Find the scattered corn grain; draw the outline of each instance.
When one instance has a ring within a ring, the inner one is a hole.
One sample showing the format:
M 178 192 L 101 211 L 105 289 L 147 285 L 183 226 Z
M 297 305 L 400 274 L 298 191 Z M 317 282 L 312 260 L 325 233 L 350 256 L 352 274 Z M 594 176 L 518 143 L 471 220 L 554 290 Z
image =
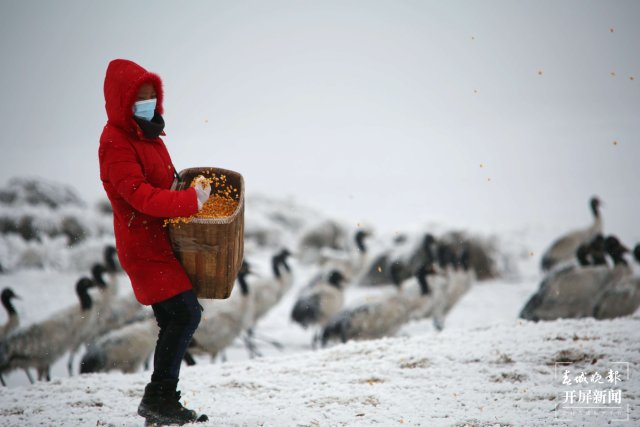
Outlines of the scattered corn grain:
M 169 218 L 164 220 L 164 226 L 170 225 L 178 225 L 191 222 L 193 218 L 203 218 L 208 219 L 229 217 L 237 210 L 239 195 L 237 189 L 230 184 L 228 184 L 226 175 L 221 175 L 217 176 L 214 174 L 210 177 L 195 177 L 189 186 L 194 187 L 198 178 L 202 180 L 203 184 L 212 186 L 212 193 L 201 209 L 197 214 L 187 217 L 181 217 Z

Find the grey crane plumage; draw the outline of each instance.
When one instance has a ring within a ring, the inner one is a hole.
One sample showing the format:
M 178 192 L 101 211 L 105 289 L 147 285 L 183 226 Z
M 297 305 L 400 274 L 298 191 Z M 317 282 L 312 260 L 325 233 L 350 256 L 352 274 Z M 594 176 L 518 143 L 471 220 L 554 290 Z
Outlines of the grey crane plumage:
M 392 257 L 392 263 L 400 280 L 405 280 L 415 275 L 418 270 L 426 266 L 430 266 L 436 262 L 436 257 L 435 250 L 440 244 L 431 233 L 426 233 L 418 243 L 414 245 L 413 249 L 406 253 Z
M 334 314 L 341 308 L 343 301 L 343 285 L 345 278 L 343 274 L 337 270 L 330 271 L 329 278 L 303 290 L 294 305 L 291 315 L 292 320 L 298 323 L 305 328 L 317 324 L 323 324 Z
M 336 340 L 341 341 L 375 339 L 393 335 L 406 323 L 411 320 L 412 316 L 424 303 L 422 299 L 428 297 L 430 291 L 427 276 L 428 270 L 421 269 L 416 274 L 421 276 L 418 281 L 421 288 L 420 297 L 399 291 L 383 299 L 361 304 L 351 308 L 344 309 L 331 318 L 323 329 L 322 334 L 322 345 L 326 346 L 329 341 Z M 403 283 L 395 281 L 394 285 L 400 290 Z
M 113 370 L 118 370 L 124 373 L 132 373 L 138 371 L 141 365 L 147 363 L 155 347 L 159 329 L 154 318 L 128 324 L 118 329 L 111 331 L 89 345 L 86 352 L 83 356 L 80 366 L 80 373 L 107 372 Z
M 546 289 L 553 285 L 556 281 L 562 281 L 565 276 L 570 273 L 574 274 L 575 279 L 580 280 L 581 274 L 593 279 L 595 274 L 600 271 L 607 275 L 606 268 L 608 265 L 606 259 L 606 253 L 604 245 L 604 238 L 600 233 L 588 244 L 582 243 L 576 250 L 575 259 L 573 263 L 568 263 L 562 267 L 550 272 L 539 285 L 537 292 L 532 295 L 520 312 L 520 318 L 530 320 L 539 320 L 535 313 L 539 308 L 545 304 L 552 304 L 550 301 L 545 303 L 544 299 L 551 299 L 551 297 L 545 297 Z M 586 266 L 592 268 L 581 273 L 577 273 Z M 593 267 L 602 267 L 602 269 L 593 269 Z
M 99 337 L 112 330 L 120 327 L 139 318 L 145 317 L 141 312 L 143 307 L 132 297 L 117 298 L 117 289 L 116 266 L 114 258 L 116 249 L 111 246 L 107 246 L 104 252 L 105 264 L 95 263 L 91 269 L 92 280 L 100 290 L 99 295 L 93 301 L 93 310 L 96 314 L 91 318 L 91 323 L 78 338 L 77 345 L 70 349 L 69 357 L 67 366 L 69 375 L 73 375 L 73 367 L 75 356 L 82 344 L 90 344 Z M 104 275 L 108 273 L 109 281 L 105 281 Z M 151 316 L 148 312 L 146 317 Z
M 333 270 L 326 281 L 321 281 L 313 286 L 304 290 L 298 298 L 292 310 L 291 315 L 292 320 L 299 324 L 304 328 L 312 326 L 324 327 L 329 319 L 338 313 L 343 306 L 344 300 L 343 284 L 345 280 L 344 275 L 338 270 Z M 319 330 L 313 334 L 312 347 L 315 348 L 320 337 Z
M 327 220 L 313 226 L 307 230 L 303 231 L 296 251 L 300 262 L 304 264 L 310 264 L 318 261 L 323 248 L 338 249 L 343 249 L 346 242 L 346 233 L 343 227 L 338 223 L 332 220 Z
M 292 271 L 287 261 L 291 254 L 288 249 L 283 249 L 274 255 L 271 262 L 273 277 L 257 278 L 252 281 L 251 286 L 251 293 L 253 301 L 253 326 L 268 313 L 281 299 L 284 295 L 291 287 L 293 283 L 293 276 Z
M 95 312 L 91 297 L 87 291 L 95 285 L 91 279 L 83 277 L 76 284 L 76 290 L 80 303 L 56 313 L 47 319 L 16 331 L 0 343 L 0 372 L 6 372 L 19 368 L 36 368 L 38 375 L 38 379 L 50 379 L 50 366 L 68 351 L 78 345 L 84 338 L 95 316 Z
M 631 315 L 640 307 L 640 277 L 626 277 L 607 289 L 597 303 L 594 309 L 593 316 L 597 319 L 609 319 Z M 640 264 L 640 243 L 634 249 L 633 254 L 636 262 Z
M 413 236 L 409 237 L 405 236 L 396 237 L 391 247 L 374 255 L 356 282 L 365 286 L 387 284 L 395 279 L 391 277 L 393 268 L 395 270 L 394 274 L 398 275 L 401 280 L 407 279 L 422 265 L 434 262 L 434 247 L 437 241 L 432 234 L 426 233 L 420 238 Z
M 227 300 L 203 300 L 202 305 L 204 309 L 201 322 L 194 334 L 188 350 L 192 353 L 206 353 L 215 358 L 219 353 L 232 344 L 253 321 L 253 308 L 254 300 L 251 295 L 252 287 L 247 280 L 247 276 L 252 273 L 248 262 L 244 261 L 237 276 L 238 287 L 234 288 L 240 292 L 233 292 L 231 297 Z
M 590 242 L 597 234 L 602 233 L 602 228 L 603 224 L 600 212 L 601 200 L 596 197 L 590 198 L 590 208 L 594 218 L 593 224 L 586 228 L 572 231 L 555 240 L 551 245 L 544 253 L 541 260 L 541 266 L 542 270 L 547 271 L 551 270 L 558 265 L 573 258 L 578 247 L 582 244 Z
M 112 330 L 116 330 L 129 323 L 152 315 L 150 310 L 147 309 L 138 302 L 132 294 L 117 296 L 117 281 L 114 277 L 116 273 L 109 267 L 107 262 L 106 266 L 101 264 L 94 264 L 91 271 L 93 279 L 99 287 L 101 291 L 96 301 L 97 319 L 92 331 L 92 335 L 88 338 L 90 341 L 96 339 Z M 104 280 L 104 273 L 109 274 L 109 283 Z
M 432 318 L 434 327 L 438 330 L 443 329 L 445 311 L 447 304 L 447 298 L 448 278 L 441 273 L 437 273 L 431 264 L 427 265 L 425 264 L 419 268 L 413 277 L 402 282 L 401 290 L 407 298 L 416 298 L 419 303 L 415 307 L 410 316 L 413 320 L 428 318 Z
M 475 271 L 470 268 L 468 260 L 469 255 L 465 248 L 458 257 L 451 249 L 449 249 L 446 262 L 440 266 L 446 272 L 445 303 L 443 309 L 443 316 L 449 313 L 458 301 L 468 292 L 476 278 Z M 440 323 L 438 327 L 443 326 Z
M 529 320 L 554 320 L 560 318 L 572 318 L 589 317 L 593 315 L 594 308 L 605 291 L 631 275 L 631 271 L 623 256 L 628 250 L 614 236 L 609 236 L 606 240 L 606 246 L 607 254 L 614 260 L 614 268 L 602 265 L 573 268 L 568 268 L 546 278 L 541 284 L 538 291 L 532 296 L 520 313 L 521 318 Z
M 103 262 L 105 270 L 109 277 L 109 281 L 108 285 L 110 292 L 115 296 L 118 292 L 118 275 L 121 270 L 120 264 L 118 259 L 117 252 L 116 248 L 112 245 L 106 245 L 103 251 Z
M 339 270 L 348 282 L 356 281 L 358 276 L 361 274 L 367 262 L 368 254 L 368 248 L 366 244 L 366 239 L 371 235 L 369 231 L 363 229 L 359 229 L 354 233 L 353 240 L 353 244 L 342 250 L 323 248 L 320 255 L 318 262 L 322 271 L 324 272 L 317 276 L 317 280 L 322 280 L 323 273 Z
M 120 271 L 116 248 L 108 244 L 103 251 L 104 264 L 97 263 L 93 265 L 91 270 L 93 279 L 100 289 L 100 294 L 96 301 L 96 318 L 86 339 L 87 350 L 80 364 L 80 373 L 97 372 L 105 372 L 112 369 L 116 369 L 126 372 L 134 372 L 143 361 L 147 360 L 154 348 L 157 335 L 157 326 L 153 320 L 149 319 L 152 313 L 143 311 L 143 306 L 132 296 L 117 297 L 118 291 L 118 272 Z M 71 351 L 68 368 L 71 375 L 75 351 Z M 108 274 L 108 283 L 104 278 L 104 274 Z

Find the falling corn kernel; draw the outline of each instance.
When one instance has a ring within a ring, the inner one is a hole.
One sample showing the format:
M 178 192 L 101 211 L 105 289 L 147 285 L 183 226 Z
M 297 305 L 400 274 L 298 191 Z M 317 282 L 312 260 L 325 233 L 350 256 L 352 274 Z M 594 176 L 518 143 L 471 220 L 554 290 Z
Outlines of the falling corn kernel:
M 382 272 L 382 269 L 379 265 L 377 268 L 377 272 L 380 273 Z
M 611 34 L 612 33 L 615 31 L 614 28 L 610 28 L 609 30 Z
M 212 219 L 217 218 L 223 218 L 231 216 L 237 210 L 239 196 L 236 188 L 229 184 L 226 184 L 226 176 L 222 175 L 218 177 L 214 175 L 210 178 L 201 178 L 204 185 L 213 185 L 216 190 L 203 205 L 201 210 L 196 214 L 189 217 L 181 217 L 169 218 L 164 220 L 164 227 L 169 224 L 176 225 L 183 223 L 189 223 L 194 218 Z M 194 178 L 190 186 L 194 188 L 197 178 Z M 231 195 L 235 192 L 235 196 Z
M 532 251 L 530 251 L 529 254 L 530 257 L 533 257 L 534 256 L 534 252 Z
M 484 166 L 484 165 L 482 162 L 480 165 L 480 168 L 483 168 Z
M 614 146 L 617 146 L 618 145 L 618 141 L 614 140 L 613 143 Z

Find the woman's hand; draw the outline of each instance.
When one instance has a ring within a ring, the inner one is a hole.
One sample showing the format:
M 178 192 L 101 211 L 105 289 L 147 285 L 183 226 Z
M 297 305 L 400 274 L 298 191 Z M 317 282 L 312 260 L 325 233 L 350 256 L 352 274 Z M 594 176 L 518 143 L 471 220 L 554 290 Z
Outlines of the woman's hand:
M 198 210 L 201 210 L 204 204 L 208 199 L 210 195 L 211 189 L 211 185 L 207 184 L 203 176 L 197 176 L 195 183 L 195 187 L 198 203 Z

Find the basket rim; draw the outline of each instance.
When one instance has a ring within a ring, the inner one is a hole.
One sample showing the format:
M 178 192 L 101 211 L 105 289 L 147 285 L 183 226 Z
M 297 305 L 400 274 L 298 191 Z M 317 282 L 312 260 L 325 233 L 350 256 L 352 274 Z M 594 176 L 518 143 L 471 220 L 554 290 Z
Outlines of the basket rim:
M 239 172 L 224 168 L 207 166 L 209 167 L 194 167 L 183 169 L 177 175 L 182 179 L 184 175 L 195 171 L 199 172 L 205 170 L 211 171 L 220 174 L 227 174 L 225 175 L 233 174 L 238 176 L 240 181 L 241 187 L 237 207 L 233 214 L 227 217 L 221 218 L 200 218 L 194 217 L 186 224 L 171 224 L 172 227 L 183 226 L 190 224 L 228 224 L 234 221 L 240 214 L 243 210 L 244 206 L 244 195 L 245 191 L 244 178 Z M 175 177 L 171 187 L 172 191 L 177 188 L 178 183 L 178 179 Z

